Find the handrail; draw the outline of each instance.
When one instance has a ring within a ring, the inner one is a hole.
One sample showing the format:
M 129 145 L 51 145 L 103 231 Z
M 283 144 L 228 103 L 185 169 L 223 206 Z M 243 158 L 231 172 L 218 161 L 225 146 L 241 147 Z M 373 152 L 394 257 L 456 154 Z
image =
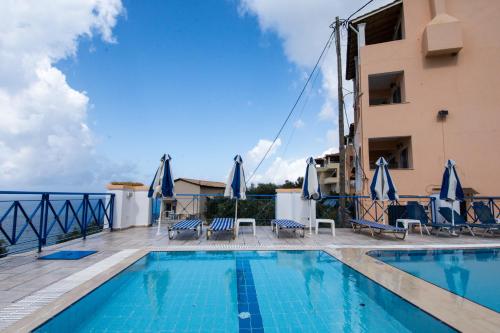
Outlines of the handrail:
M 62 195 L 99 195 L 110 196 L 114 195 L 113 193 L 103 192 L 62 192 L 40 191 L 12 191 L 0 190 L 0 195 L 3 194 L 14 194 L 41 195 L 45 194 Z
M 224 197 L 224 194 L 220 193 L 215 193 L 211 194 L 207 193 L 201 194 L 178 193 L 176 193 L 175 196 L 192 197 Z M 246 197 L 276 197 L 276 194 L 246 194 Z
M 21 250 L 27 250 L 37 247 L 39 252 L 47 245 L 47 240 L 57 237 L 70 235 L 85 238 L 89 232 L 96 229 L 101 231 L 107 225 L 112 232 L 113 226 L 115 193 L 85 192 L 53 192 L 31 191 L 8 191 L 2 190 L 0 195 L 8 197 L 0 199 L 0 235 L 6 244 L 14 249 L 17 253 L 20 245 L 35 243 L 39 246 L 26 246 Z M 58 230 L 62 232 L 54 235 L 51 230 Z M 40 195 L 36 199 L 31 196 Z M 30 196 L 24 200 L 23 196 Z

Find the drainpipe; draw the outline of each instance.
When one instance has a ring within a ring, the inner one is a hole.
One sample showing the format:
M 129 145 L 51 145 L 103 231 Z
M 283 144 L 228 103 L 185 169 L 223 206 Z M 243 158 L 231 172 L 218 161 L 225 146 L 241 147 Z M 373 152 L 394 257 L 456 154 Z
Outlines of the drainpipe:
M 456 55 L 463 47 L 463 40 L 460 21 L 446 12 L 446 0 L 430 0 L 430 6 L 432 15 L 432 19 L 425 27 L 423 38 L 423 48 L 426 56 Z
M 431 7 L 433 18 L 437 16 L 442 14 L 446 14 L 446 7 L 445 0 L 430 0 L 431 4 Z
M 355 99 L 354 104 L 357 109 L 358 116 L 355 120 L 360 127 L 362 123 L 362 118 L 359 104 L 362 93 L 360 93 L 360 80 L 359 70 L 361 61 L 360 52 L 361 47 L 366 45 L 365 31 L 366 27 L 366 23 L 358 23 L 357 26 L 357 30 L 353 25 L 349 24 L 349 28 L 356 34 L 357 38 L 357 56 L 355 59 L 355 71 L 356 85 L 354 99 Z M 354 146 L 358 162 L 356 166 L 356 180 L 360 174 L 358 168 L 360 168 L 362 161 L 359 155 L 358 147 Z M 365 179 L 364 172 L 359 181 L 361 184 L 361 194 L 363 194 L 365 185 Z M 363 147 L 363 132 L 361 127 L 359 141 L 359 147 Z M 357 193 L 357 185 L 356 187 L 356 195 Z

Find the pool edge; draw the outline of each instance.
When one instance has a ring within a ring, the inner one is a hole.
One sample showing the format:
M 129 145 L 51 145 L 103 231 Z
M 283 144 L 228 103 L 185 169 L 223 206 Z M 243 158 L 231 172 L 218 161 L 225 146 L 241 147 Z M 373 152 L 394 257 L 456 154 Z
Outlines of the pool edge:
M 32 313 L 27 315 L 1 331 L 3 333 L 30 332 L 37 328 L 69 307 L 81 299 L 139 260 L 149 253 L 150 251 L 146 249 L 137 249 L 134 253 L 107 268 L 93 277 L 75 287 L 62 295 L 53 301 L 36 310 Z M 49 286 L 57 285 L 59 281 Z M 82 272 L 83 270 L 76 273 Z
M 235 247 L 227 246 L 216 248 L 208 246 L 158 247 L 149 247 L 138 249 L 134 253 L 118 262 L 39 309 L 28 315 L 4 329 L 2 332 L 30 332 L 55 316 L 151 252 L 161 251 L 170 252 L 179 252 L 202 251 L 212 252 L 219 251 L 323 251 L 396 295 L 449 326 L 462 332 L 496 332 L 500 326 L 500 314 L 438 287 L 428 282 L 415 277 L 394 267 L 381 262 L 368 255 L 369 251 L 380 249 L 377 245 L 370 248 L 343 248 L 324 246 L 287 245 L 285 246 L 255 246 Z M 444 296 L 447 301 L 456 312 L 455 313 L 445 306 L 440 305 L 441 309 L 436 309 L 435 303 L 441 302 L 426 301 L 422 296 L 416 297 L 400 286 L 402 281 L 406 281 L 407 286 L 418 285 L 415 289 L 419 288 L 431 296 L 435 293 L 449 294 Z M 388 281 L 388 275 L 392 275 L 392 281 Z M 431 291 L 438 288 L 440 292 Z M 452 298 L 450 303 L 450 294 Z
M 334 249 L 328 248 L 323 250 L 353 269 L 400 297 L 432 316 L 460 332 L 497 332 L 500 325 L 500 314 L 474 302 L 459 296 L 380 261 L 368 255 L 367 252 L 377 250 L 377 246 L 372 248 L 352 248 Z

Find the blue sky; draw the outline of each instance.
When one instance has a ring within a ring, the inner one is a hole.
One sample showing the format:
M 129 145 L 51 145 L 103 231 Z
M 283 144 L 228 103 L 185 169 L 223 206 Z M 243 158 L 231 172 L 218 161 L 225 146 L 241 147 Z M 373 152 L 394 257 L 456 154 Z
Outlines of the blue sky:
M 231 166 L 232 157 L 238 153 L 243 155 L 262 138 L 272 139 L 302 86 L 304 72 L 286 59 L 280 39 L 273 33 L 262 33 L 254 16 L 242 16 L 238 14 L 238 3 L 233 1 L 157 1 L 125 1 L 126 16 L 119 19 L 114 31 L 117 44 L 110 45 L 99 40 L 86 38 L 81 42 L 77 56 L 59 62 L 56 66 L 66 74 L 68 82 L 74 89 L 86 91 L 93 106 L 89 114 L 90 125 L 99 137 L 98 151 L 114 160 L 121 160 L 136 163 L 141 174 L 153 173 L 161 153 L 166 152 L 173 156 L 176 176 L 222 180 Z M 328 147 L 322 141 L 329 125 L 316 119 L 322 98 L 315 94 L 310 100 L 302 116 L 305 126 L 296 130 L 287 150 L 289 156 L 296 157 L 320 153 Z M 291 123 L 284 135 L 282 151 L 289 138 Z M 325 25 L 323 37 L 327 40 L 330 30 Z
M 329 25 L 336 15 L 346 16 L 365 1 L 317 0 L 313 1 L 263 0 L 151 0 L 147 1 L 93 0 L 42 0 L 30 2 L 29 10 L 13 2 L 0 5 L 4 24 L 0 26 L 3 49 L 0 56 L 0 107 L 6 111 L 0 130 L 0 187 L 13 189 L 82 190 L 87 189 L 100 190 L 111 180 L 133 180 L 148 183 L 163 152 L 172 155 L 175 176 L 223 181 L 230 168 L 234 154 L 242 154 L 249 175 L 263 155 L 295 100 L 331 31 Z M 253 180 L 280 182 L 301 176 L 307 156 L 318 156 L 337 147 L 335 54 L 332 47 L 320 67 L 320 75 L 306 95 L 307 104 L 300 104 L 269 157 Z M 377 0 L 368 10 L 384 2 Z

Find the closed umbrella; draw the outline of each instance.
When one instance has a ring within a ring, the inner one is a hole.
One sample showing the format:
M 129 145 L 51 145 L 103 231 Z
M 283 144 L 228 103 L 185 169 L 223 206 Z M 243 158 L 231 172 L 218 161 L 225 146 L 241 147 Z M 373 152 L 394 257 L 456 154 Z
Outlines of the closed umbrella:
M 454 227 L 454 215 L 455 215 L 453 206 L 455 201 L 464 201 L 464 193 L 457 173 L 455 168 L 456 164 L 454 160 L 448 160 L 445 166 L 445 170 L 443 175 L 440 193 L 440 199 L 445 201 L 451 202 L 452 208 L 452 224 Z
M 388 170 L 388 164 L 386 160 L 381 156 L 377 161 L 374 176 L 371 183 L 370 188 L 371 200 L 382 201 L 382 218 L 385 223 L 385 201 L 390 200 L 398 200 L 399 198 L 396 187 L 395 186 Z
M 313 234 L 312 233 L 312 200 L 321 200 L 321 192 L 314 158 L 309 157 L 306 162 L 307 166 L 302 187 L 302 199 L 308 200 L 309 206 L 309 235 Z
M 236 155 L 234 158 L 234 162 L 233 167 L 229 175 L 226 185 L 225 189 L 224 196 L 232 199 L 236 199 L 235 214 L 235 220 L 237 219 L 238 205 L 238 200 L 246 200 L 246 184 L 245 175 L 243 167 L 243 161 L 240 155 Z
M 148 193 L 148 197 L 153 198 L 161 198 L 160 213 L 158 223 L 157 235 L 160 235 L 161 219 L 163 208 L 163 199 L 168 198 L 172 198 L 175 196 L 174 189 L 174 184 L 171 165 L 171 158 L 169 154 L 164 154 L 161 158 L 160 163 L 149 189 Z

